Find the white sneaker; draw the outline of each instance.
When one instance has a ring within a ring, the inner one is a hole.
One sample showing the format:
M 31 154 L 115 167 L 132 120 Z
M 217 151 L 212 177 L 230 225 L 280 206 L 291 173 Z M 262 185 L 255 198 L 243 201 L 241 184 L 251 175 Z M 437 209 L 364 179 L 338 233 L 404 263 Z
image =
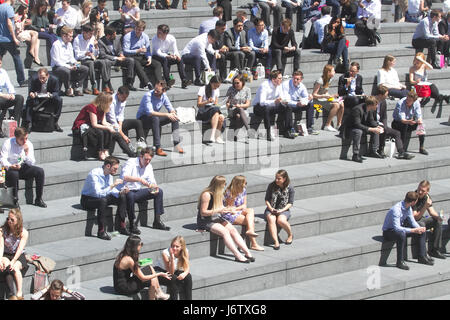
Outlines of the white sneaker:
M 334 132 L 338 132 L 338 130 L 337 130 L 331 126 L 325 126 L 323 130 L 325 131 Z
M 215 142 L 219 144 L 224 144 L 225 143 L 221 137 L 219 135 L 217 138 L 216 136 Z

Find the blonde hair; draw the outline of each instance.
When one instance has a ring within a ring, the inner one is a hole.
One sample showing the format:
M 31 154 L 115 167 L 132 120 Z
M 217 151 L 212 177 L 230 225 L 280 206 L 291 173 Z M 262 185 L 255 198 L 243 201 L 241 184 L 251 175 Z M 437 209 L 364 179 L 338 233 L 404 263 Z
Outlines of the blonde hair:
M 93 3 L 89 0 L 87 0 L 82 4 L 81 9 L 81 10 L 84 16 L 84 11 L 90 4 L 92 7 Z
M 214 200 L 213 203 L 213 210 L 223 207 L 223 200 L 224 196 L 223 192 L 223 188 L 226 184 L 226 179 L 225 177 L 220 175 L 215 175 L 210 182 L 209 186 L 202 191 L 198 201 L 198 208 L 200 208 L 201 201 L 201 197 L 203 193 L 207 192 L 211 194 Z
M 2 227 L 3 234 L 4 233 L 8 235 L 11 234 L 18 238 L 22 236 L 21 235 L 23 230 L 23 217 L 20 209 L 18 208 L 11 208 L 9 212 L 8 217 L 10 213 L 12 213 L 16 219 L 16 224 L 13 228 L 12 230 L 11 230 L 7 221 L 6 220 L 4 224 Z
M 246 180 L 245 176 L 241 175 L 238 175 L 234 177 L 228 186 L 226 190 L 227 191 L 229 191 L 232 199 L 235 199 L 239 194 L 243 192 L 244 189 L 246 184 Z
M 177 270 L 181 270 L 185 271 L 189 266 L 188 254 L 187 251 L 185 239 L 181 236 L 176 236 L 171 242 L 171 248 L 175 241 L 179 243 L 181 248 L 180 251 L 176 268 Z
M 382 69 L 388 70 L 388 62 L 391 62 L 395 60 L 396 58 L 392 55 L 386 55 L 384 59 Z
M 108 111 L 112 102 L 112 95 L 108 93 L 102 92 L 95 98 L 95 100 L 91 103 L 94 105 L 99 109 L 105 113 Z
M 334 69 L 333 65 L 328 64 L 324 66 L 322 75 L 323 85 L 324 88 L 328 88 L 331 77 L 329 76 L 329 72 Z

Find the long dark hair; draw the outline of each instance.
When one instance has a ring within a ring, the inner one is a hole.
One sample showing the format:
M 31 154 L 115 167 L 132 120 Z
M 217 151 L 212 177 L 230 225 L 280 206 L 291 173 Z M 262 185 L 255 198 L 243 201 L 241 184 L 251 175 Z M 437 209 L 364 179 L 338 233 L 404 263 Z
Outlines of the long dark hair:
M 115 263 L 116 267 L 119 267 L 119 265 L 122 259 L 126 256 L 130 256 L 134 262 L 133 272 L 134 271 L 135 272 L 139 266 L 138 265 L 139 253 L 138 246 L 142 243 L 140 237 L 135 235 L 130 235 L 127 239 L 123 249 L 119 254 L 116 259 Z
M 205 90 L 205 94 L 207 99 L 210 99 L 208 98 L 212 97 L 212 83 L 221 83 L 221 79 L 217 76 L 213 76 L 210 80 L 208 84 L 206 85 Z
M 281 188 L 277 185 L 275 179 L 270 185 L 270 189 L 271 187 L 272 192 L 278 189 L 285 190 L 290 184 L 290 179 L 286 170 L 282 169 L 281 169 L 276 172 L 276 175 L 280 175 L 281 177 L 285 179 L 285 181 L 283 184 L 282 188 Z
M 336 40 L 336 38 L 340 39 L 345 33 L 341 18 L 337 17 L 333 17 L 330 21 L 328 25 L 328 31 Z M 339 23 L 338 27 L 334 30 L 333 29 L 333 24 L 337 22 L 335 21 L 339 21 Z
M 46 1 L 44 0 L 39 0 L 35 5 L 32 11 L 34 15 L 41 16 L 40 13 L 40 8 L 44 6 L 47 8 L 48 8 L 48 5 Z M 45 12 L 41 15 L 46 15 L 47 13 L 48 12 Z
M 52 281 L 49 288 L 43 297 L 43 300 L 51 300 L 50 290 L 51 291 L 61 291 L 61 295 L 64 287 L 64 286 L 63 282 L 57 279 L 56 279 Z

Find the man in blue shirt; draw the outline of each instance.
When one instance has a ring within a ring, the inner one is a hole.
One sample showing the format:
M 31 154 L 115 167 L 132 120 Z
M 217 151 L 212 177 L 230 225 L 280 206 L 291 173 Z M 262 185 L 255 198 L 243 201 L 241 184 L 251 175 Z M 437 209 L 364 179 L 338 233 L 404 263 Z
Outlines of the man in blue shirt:
M 80 203 L 84 210 L 97 210 L 98 232 L 97 237 L 104 240 L 111 240 L 111 236 L 106 232 L 105 225 L 105 213 L 108 206 L 113 204 L 118 206 L 116 216 L 116 228 L 119 221 L 118 231 L 122 234 L 129 235 L 131 234 L 126 228 L 125 220 L 126 216 L 126 194 L 128 190 L 124 188 L 120 193 L 117 187 L 124 182 L 121 178 L 113 182 L 113 176 L 117 173 L 119 166 L 119 159 L 110 155 L 105 160 L 102 168 L 96 168 L 90 171 L 82 189 Z M 134 220 L 134 216 L 129 216 L 129 221 L 131 232 L 133 232 Z
M 422 264 L 433 265 L 432 260 L 426 256 L 426 231 L 425 227 L 421 227 L 414 219 L 412 206 L 414 206 L 418 199 L 418 194 L 415 192 L 408 192 L 405 197 L 404 201 L 399 202 L 392 207 L 388 212 L 385 218 L 382 230 L 383 230 L 383 238 L 387 241 L 396 241 L 397 251 L 397 261 L 396 266 L 401 269 L 405 270 L 409 270 L 409 268 L 404 261 L 404 248 L 407 236 L 412 236 L 417 238 L 419 245 L 419 249 L 418 262 Z
M 260 59 L 262 60 L 267 71 L 271 69 L 271 52 L 269 49 L 269 36 L 268 32 L 265 28 L 265 24 L 263 19 L 256 18 L 254 22 L 255 27 L 249 30 L 248 35 L 248 44 L 251 50 L 255 52 L 255 60 Z M 255 74 L 253 72 L 254 76 L 255 78 Z
M 155 89 L 145 94 L 140 103 L 136 118 L 142 121 L 144 130 L 144 137 L 147 137 L 149 129 L 152 128 L 153 140 L 153 144 L 156 149 L 156 154 L 160 156 L 168 156 L 162 149 L 160 140 L 161 138 L 161 126 L 165 125 L 170 123 L 172 128 L 173 142 L 178 153 L 184 153 L 183 149 L 179 146 L 180 141 L 179 132 L 179 119 L 166 93 L 166 82 L 162 80 L 155 85 Z M 162 112 L 161 110 L 164 105 L 168 112 Z
M 16 72 L 17 81 L 21 87 L 27 84 L 26 83 L 23 63 L 20 56 L 20 52 L 18 48 L 20 41 L 16 38 L 14 30 L 14 11 L 13 7 L 15 0 L 6 0 L 0 6 L 0 56 L 3 57 L 7 50 L 13 58 L 14 63 Z
M 150 47 L 150 38 L 144 33 L 146 26 L 145 20 L 138 20 L 135 25 L 135 30 L 128 33 L 123 37 L 123 49 L 125 57 L 132 57 L 135 61 L 135 71 L 140 81 L 140 88 L 144 88 L 146 86 L 151 90 L 154 88 L 149 78 L 154 78 L 156 82 L 162 79 L 162 66 L 160 62 L 152 59 Z

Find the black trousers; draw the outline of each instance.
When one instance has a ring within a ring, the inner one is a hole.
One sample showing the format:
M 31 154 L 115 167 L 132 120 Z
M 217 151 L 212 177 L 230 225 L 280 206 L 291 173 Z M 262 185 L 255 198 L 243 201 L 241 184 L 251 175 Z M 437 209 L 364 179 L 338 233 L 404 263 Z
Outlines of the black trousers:
M 384 128 L 384 132 L 380 135 L 380 140 L 379 151 L 384 150 L 386 137 L 387 138 L 394 138 L 395 140 L 396 148 L 399 153 L 403 153 L 405 151 L 404 149 L 400 131 L 387 127 L 388 128 Z
M 314 109 L 312 101 L 312 99 L 307 105 L 303 106 L 298 106 L 292 107 L 292 111 L 295 115 L 295 121 L 300 121 L 301 117 L 302 111 L 306 111 L 306 121 L 307 129 L 309 129 L 313 127 L 314 121 Z
M 271 11 L 273 14 L 273 29 L 275 29 L 279 27 L 282 19 L 281 6 L 277 4 L 273 7 L 272 7 L 265 2 L 261 2 L 259 1 L 257 2 L 261 9 L 261 18 L 263 19 L 266 26 L 267 27 L 271 26 L 270 15 Z
M 281 117 L 283 128 L 278 128 L 286 131 L 292 129 L 292 108 L 288 106 L 283 105 L 271 106 L 262 106 L 258 103 L 254 108 L 254 114 L 264 119 L 264 125 L 266 130 L 270 130 L 270 124 L 271 116 L 278 113 L 278 117 Z
M 33 112 L 33 108 L 39 105 L 44 99 L 45 101 L 45 110 L 52 113 L 56 116 L 56 120 L 57 122 L 61 114 L 62 108 L 62 101 L 61 97 L 57 96 L 55 97 L 40 99 L 42 98 L 37 98 L 31 99 L 33 98 L 28 97 L 26 103 L 25 114 L 24 121 L 28 123 L 32 121 Z
M 173 59 L 169 59 L 155 55 L 151 57 L 153 58 L 151 59 L 158 61 L 162 66 L 163 75 L 166 82 L 168 82 L 170 78 L 170 66 L 176 64 L 178 69 L 179 74 L 182 81 L 186 78 L 183 60 L 178 61 Z
M 357 20 L 355 24 L 355 29 L 364 34 L 368 39 L 369 43 L 376 43 L 376 37 L 375 39 L 376 31 L 376 30 L 369 29 L 367 26 L 367 22 L 363 20 Z
M 82 138 L 85 137 L 87 144 L 83 146 L 86 147 L 89 145 L 96 147 L 97 151 L 103 150 L 107 150 L 111 147 L 112 139 L 112 134 L 111 132 L 107 130 L 103 130 L 91 127 L 83 134 Z M 85 140 L 84 138 L 83 141 Z
M 192 300 L 192 277 L 190 273 L 182 280 L 178 280 L 177 278 L 183 271 L 179 270 L 175 270 L 175 272 L 171 280 L 169 280 L 163 277 L 159 277 L 158 280 L 161 285 L 166 285 L 170 294 L 170 300 L 173 300 L 177 293 L 181 294 L 180 295 L 180 300 Z M 158 266 L 154 268 L 156 272 L 168 272 Z
M 6 186 L 14 188 L 14 196 L 17 197 L 18 195 L 18 181 L 19 179 L 23 180 L 34 179 L 36 186 L 36 199 L 42 199 L 44 185 L 45 179 L 45 174 L 43 169 L 37 166 L 29 165 L 24 163 L 19 170 L 15 170 L 11 169 L 6 170 Z
M 144 138 L 143 124 L 142 124 L 141 120 L 137 119 L 125 119 L 122 123 L 122 130 L 124 134 L 128 136 L 128 131 L 134 129 L 136 133 L 136 137 L 137 139 L 142 138 Z
M 24 103 L 24 99 L 22 95 L 15 95 L 15 98 L 12 100 L 8 100 L 4 98 L 0 98 L 0 108 L 1 112 L 0 119 L 4 119 L 6 115 L 7 110 L 12 107 L 14 107 L 14 118 L 17 122 L 19 126 L 22 113 L 22 111 Z M 1 124 L 0 122 L 0 126 L 1 128 Z
M 112 154 L 114 151 L 116 141 L 122 150 L 125 153 L 130 157 L 135 157 L 136 155 L 130 148 L 129 146 L 121 135 L 117 132 L 111 134 L 111 141 L 110 145 L 108 149 L 110 154 Z
M 342 146 L 341 157 L 346 157 L 351 143 L 353 143 L 353 155 L 360 155 L 360 149 L 361 139 L 364 134 L 369 134 L 371 138 L 370 141 L 369 152 L 374 152 L 378 150 L 379 144 L 379 135 L 374 133 L 366 132 L 360 129 L 356 128 L 346 128 L 342 141 Z
M 142 189 L 136 190 L 131 190 L 126 194 L 127 204 L 127 210 L 129 215 L 135 216 L 135 203 L 137 203 L 152 199 L 154 199 L 154 212 L 155 216 L 164 214 L 163 197 L 163 190 L 159 187 L 159 192 L 155 194 L 150 193 L 150 189 L 146 188 Z
M 383 231 L 383 238 L 388 241 L 395 241 L 397 248 L 397 264 L 398 264 L 404 261 L 404 251 L 405 247 L 406 239 L 409 236 L 415 237 L 418 244 L 419 242 L 419 257 L 426 257 L 426 233 L 418 234 L 411 234 L 413 233 L 408 234 L 405 232 L 397 232 L 393 229 L 389 230 Z
M 411 137 L 412 132 L 417 129 L 417 124 L 414 125 L 404 124 L 402 122 L 394 120 L 391 125 L 393 129 L 400 131 L 402 143 L 403 143 L 405 153 L 408 149 L 409 144 Z M 424 135 L 419 135 L 420 150 L 424 147 L 424 143 L 425 137 Z
M 148 133 L 150 129 L 152 129 L 153 141 L 153 145 L 157 148 L 161 147 L 161 127 L 165 125 L 171 124 L 171 128 L 172 132 L 173 142 L 175 146 L 180 143 L 179 130 L 179 121 L 172 121 L 167 117 L 149 116 L 145 115 L 140 118 L 143 124 L 144 132 L 144 136 L 146 140 Z
M 422 218 L 416 221 L 421 227 L 425 227 L 428 230 L 432 228 L 433 228 L 432 237 L 431 242 L 432 240 L 432 248 L 428 247 L 428 251 L 434 250 L 438 250 L 439 251 L 442 246 L 442 222 L 430 216 L 431 217 L 426 217 L 422 216 Z
M 89 74 L 89 67 L 81 65 L 75 70 L 71 70 L 65 67 L 53 67 L 53 71 L 59 80 L 60 88 L 64 85 L 66 90 L 70 88 L 77 89 L 80 83 L 85 81 Z
M 437 62 L 436 61 L 437 41 L 434 39 L 430 39 L 421 38 L 417 39 L 413 39 L 412 42 L 412 46 L 416 49 L 416 53 L 419 52 L 423 52 L 424 48 L 428 48 L 428 59 L 433 65 Z
M 121 194 L 118 199 L 112 195 L 109 195 L 105 197 L 99 198 L 83 195 L 81 196 L 80 203 L 84 210 L 97 210 L 97 214 L 98 230 L 99 233 L 105 231 L 105 215 L 107 207 L 111 205 L 117 205 L 116 220 L 118 215 L 121 222 L 124 222 L 126 217 L 126 198 L 125 194 Z M 128 217 L 131 226 L 133 223 L 135 218 L 134 215 L 128 212 Z
M 272 66 L 276 65 L 279 71 L 280 69 L 283 75 L 284 75 L 285 68 L 287 59 L 288 57 L 292 57 L 294 58 L 293 63 L 293 71 L 299 71 L 301 52 L 300 54 L 300 49 L 297 48 L 295 51 L 291 51 L 287 53 L 284 53 L 283 50 L 279 49 L 272 49 L 272 60 L 273 58 Z

